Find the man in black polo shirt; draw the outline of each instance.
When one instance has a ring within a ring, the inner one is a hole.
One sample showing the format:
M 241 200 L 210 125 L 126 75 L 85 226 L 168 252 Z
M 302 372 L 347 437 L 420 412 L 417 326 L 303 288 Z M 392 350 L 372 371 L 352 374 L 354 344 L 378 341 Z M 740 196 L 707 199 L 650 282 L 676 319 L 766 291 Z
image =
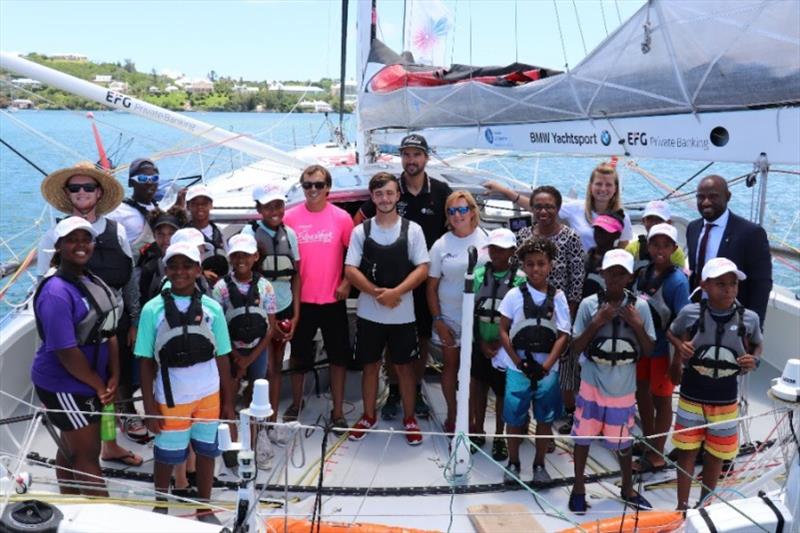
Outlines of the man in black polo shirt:
M 452 191 L 447 184 L 429 177 L 424 170 L 429 158 L 429 149 L 426 139 L 418 134 L 410 134 L 401 141 L 400 150 L 403 172 L 400 177 L 400 198 L 397 205 L 399 215 L 419 224 L 422 228 L 429 251 L 435 241 L 446 232 L 445 201 Z M 427 281 L 414 290 L 414 305 L 420 351 L 420 358 L 415 362 L 417 383 L 415 414 L 422 418 L 427 418 L 431 411 L 421 395 L 421 382 L 424 376 L 428 355 L 428 344 L 432 331 L 432 318 L 428 308 L 425 294 Z M 400 397 L 396 373 L 391 364 L 387 364 L 390 391 L 389 396 L 381 411 L 381 415 L 384 420 L 394 419 L 399 411 Z M 375 204 L 369 199 L 360 207 L 353 220 L 356 225 L 376 214 Z

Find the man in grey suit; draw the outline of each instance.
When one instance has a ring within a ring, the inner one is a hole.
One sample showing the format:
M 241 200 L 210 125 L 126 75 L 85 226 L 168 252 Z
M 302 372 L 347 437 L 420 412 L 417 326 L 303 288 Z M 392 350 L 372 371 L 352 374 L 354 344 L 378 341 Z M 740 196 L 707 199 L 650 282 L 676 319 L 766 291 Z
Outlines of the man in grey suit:
M 708 260 L 715 257 L 725 257 L 735 262 L 738 268 L 747 275 L 747 279 L 739 283 L 738 300 L 743 306 L 756 312 L 759 316 L 763 328 L 767 305 L 772 285 L 772 265 L 769 244 L 766 232 L 762 227 L 732 213 L 727 207 L 731 196 L 726 180 L 719 175 L 711 175 L 701 179 L 696 192 L 697 207 L 702 218 L 692 221 L 687 227 L 687 240 L 690 269 L 692 273 L 690 280 L 692 288 L 699 286 L 699 275 Z

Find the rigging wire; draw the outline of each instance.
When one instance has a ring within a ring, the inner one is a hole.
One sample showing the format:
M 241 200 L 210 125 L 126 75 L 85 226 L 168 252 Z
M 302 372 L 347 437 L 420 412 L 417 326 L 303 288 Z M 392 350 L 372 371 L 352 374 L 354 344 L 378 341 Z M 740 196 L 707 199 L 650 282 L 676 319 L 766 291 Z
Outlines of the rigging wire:
M 579 16 L 578 9 L 575 0 L 572 0 L 572 4 L 574 9 L 576 21 L 577 23 L 580 36 L 585 57 L 588 53 L 586 43 L 583 32 L 581 22 Z
M 48 173 L 42 169 L 27 157 L 20 152 L 12 146 L 2 138 L 0 136 L 0 142 L 15 154 L 32 167 L 43 175 L 46 176 Z
M 515 54 L 515 62 L 519 62 L 519 48 L 518 25 L 518 2 L 519 1 L 515 0 L 514 5 L 514 32 Z
M 556 0 L 553 0 L 553 5 L 555 12 L 557 25 L 561 44 L 562 52 L 564 59 L 564 66 L 566 71 L 569 71 L 569 66 L 564 36 L 562 28 L 558 9 Z
M 618 19 L 618 23 L 621 25 L 622 24 L 622 20 L 619 6 L 618 1 L 619 0 L 614 0 L 614 4 L 615 6 Z
M 599 4 L 600 6 L 602 20 L 606 37 L 608 37 L 609 31 L 608 33 L 608 28 L 605 11 L 604 9 L 603 0 L 601 0 Z

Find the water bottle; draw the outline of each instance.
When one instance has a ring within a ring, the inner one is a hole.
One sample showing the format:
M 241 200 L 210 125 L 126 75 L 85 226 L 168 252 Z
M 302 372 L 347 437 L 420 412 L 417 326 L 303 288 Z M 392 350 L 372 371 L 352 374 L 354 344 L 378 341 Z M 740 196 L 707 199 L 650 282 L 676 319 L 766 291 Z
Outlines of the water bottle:
M 116 425 L 115 408 L 113 403 L 108 403 L 107 405 L 103 406 L 102 411 L 100 425 L 101 441 L 112 441 L 116 439 Z

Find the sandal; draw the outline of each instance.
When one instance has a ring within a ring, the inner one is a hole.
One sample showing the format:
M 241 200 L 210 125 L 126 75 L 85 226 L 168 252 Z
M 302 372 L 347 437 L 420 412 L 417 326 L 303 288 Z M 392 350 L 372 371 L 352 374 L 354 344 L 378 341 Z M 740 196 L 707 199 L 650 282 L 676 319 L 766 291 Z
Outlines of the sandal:
M 304 408 L 304 402 L 301 402 L 300 407 L 297 407 L 292 404 L 284 411 L 282 418 L 283 422 L 290 422 L 295 421 L 298 419 L 300 411 Z
M 586 494 L 579 494 L 571 493 L 569 499 L 568 505 L 568 509 L 575 514 L 585 514 L 590 506 L 586 502 Z
M 140 444 L 147 443 L 151 438 L 142 418 L 138 416 L 131 416 L 122 418 L 122 433 L 131 440 Z
M 136 454 L 131 450 L 127 450 L 126 454 L 118 457 L 110 458 L 105 458 L 101 457 L 101 461 L 109 463 L 114 463 L 122 465 L 126 467 L 138 467 L 142 465 L 144 461 L 142 457 Z
M 632 472 L 635 474 L 650 473 L 654 473 L 659 472 L 665 470 L 667 466 L 666 462 L 662 464 L 658 465 L 654 465 L 645 453 L 637 460 L 632 463 Z
M 637 510 L 649 510 L 653 508 L 652 504 L 645 498 L 639 493 L 635 493 L 629 497 L 625 497 L 621 492 L 620 494 L 621 498 L 624 502 L 632 507 Z

